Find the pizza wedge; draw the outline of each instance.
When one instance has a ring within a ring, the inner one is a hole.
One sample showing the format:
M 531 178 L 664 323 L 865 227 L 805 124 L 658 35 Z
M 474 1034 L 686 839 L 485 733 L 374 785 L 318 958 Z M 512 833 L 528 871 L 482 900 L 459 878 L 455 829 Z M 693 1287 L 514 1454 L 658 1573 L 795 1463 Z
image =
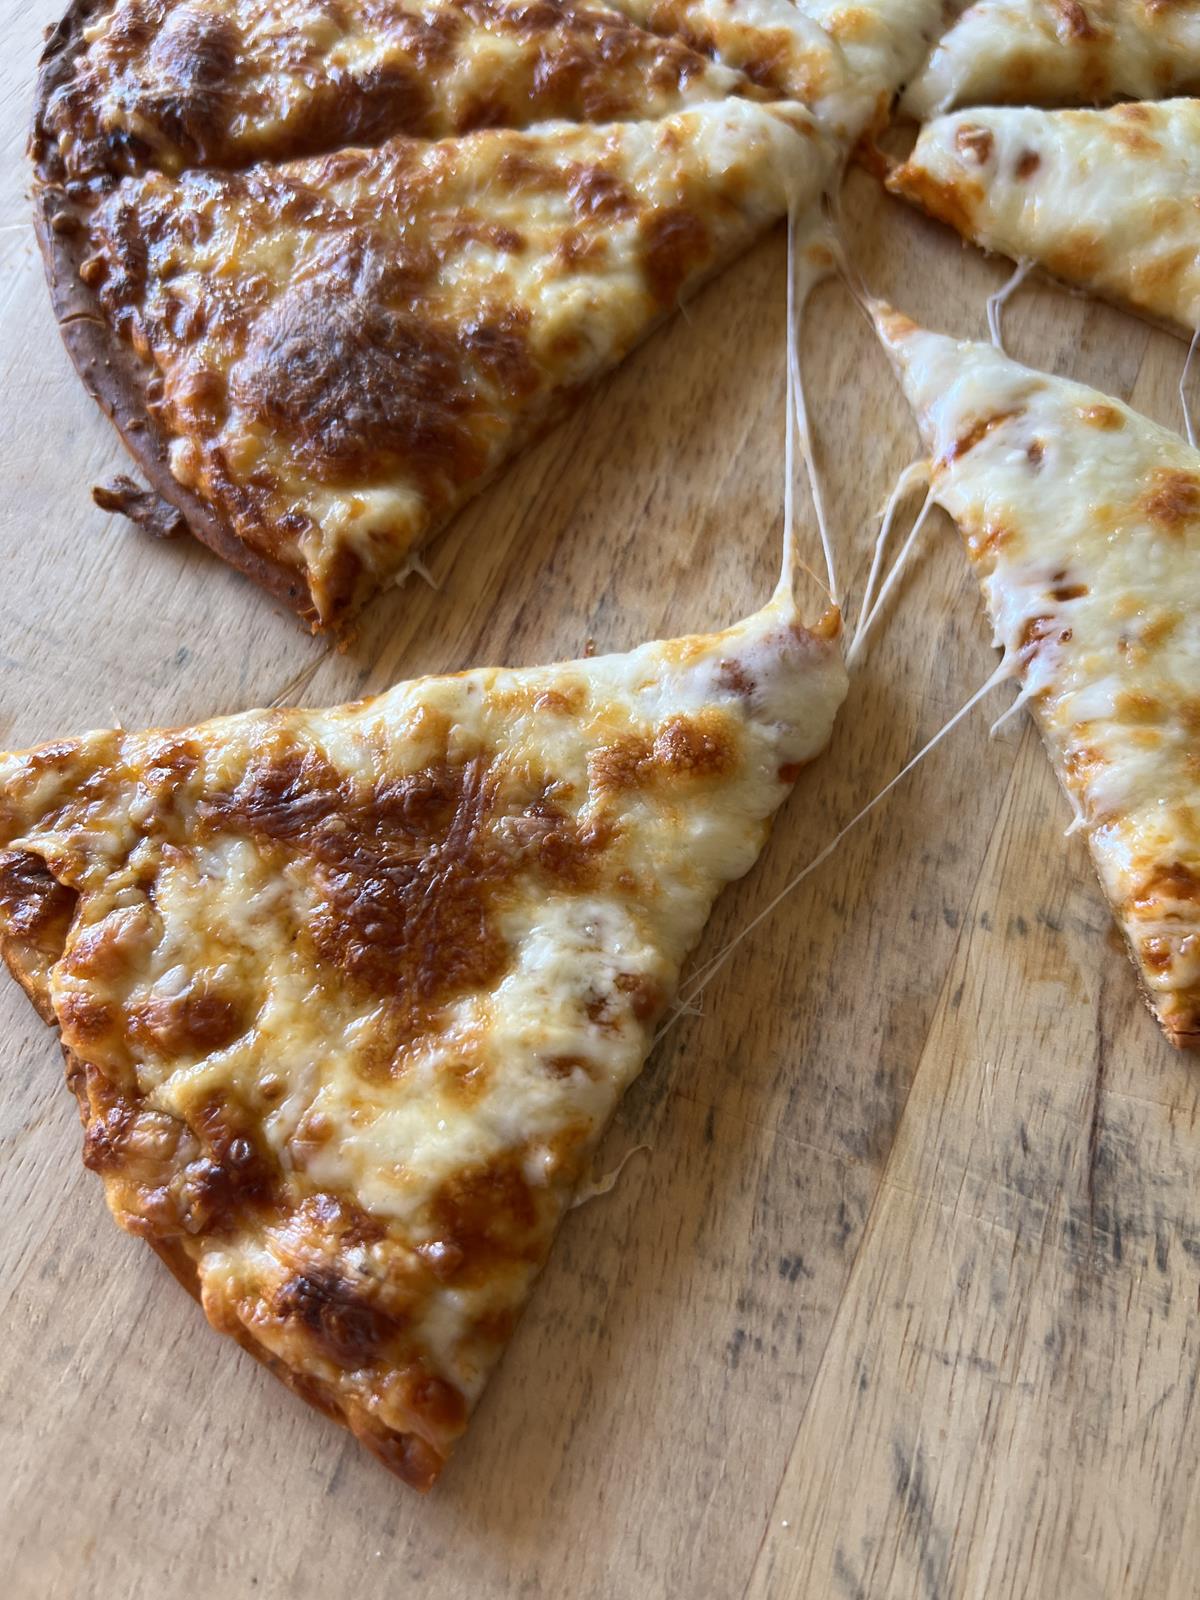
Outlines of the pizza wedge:
M 1191 332 L 1200 324 L 1200 100 L 1176 99 L 1158 103 L 1126 102 L 1102 111 L 1000 107 L 953 113 L 924 125 L 911 156 L 888 177 L 887 186 L 987 250 L 1035 263 L 1057 279 Z
M 1103 887 L 1156 1017 L 1172 1044 L 1200 1047 L 1200 815 L 1195 804 L 1200 771 L 1200 455 L 1175 435 L 1100 392 L 1020 366 L 992 346 L 931 334 L 884 306 L 877 311 L 877 324 L 900 377 L 931 459 L 933 497 L 956 521 L 981 586 L 997 644 L 1012 667 L 1086 838 Z
M 836 610 L 808 630 L 783 589 L 765 610 L 725 632 L 647 645 L 624 654 L 526 670 L 482 670 L 400 684 L 381 696 L 329 711 L 261 710 L 170 731 L 101 731 L 0 758 L 0 948 L 43 1018 L 57 1027 L 84 1125 L 84 1162 L 101 1177 L 116 1221 L 151 1244 L 202 1303 L 208 1317 L 417 1488 L 433 1483 L 510 1334 L 596 1142 L 648 1052 L 682 966 L 722 886 L 749 870 L 798 771 L 824 747 L 846 687 Z
M 646 32 L 605 0 L 576 5 L 557 0 L 386 0 L 351 6 L 324 0 L 161 0 L 76 1 L 47 43 L 35 122 L 35 155 L 46 178 L 76 183 L 102 175 L 202 167 L 234 168 L 383 141 L 398 134 L 435 139 L 484 128 L 518 128 L 558 118 L 599 123 L 660 117 L 687 104 L 734 95 L 767 98 L 746 78 L 701 56 L 680 39 Z
M 40 189 L 41 224 L 60 324 L 76 363 L 160 495 L 183 512 L 191 531 L 320 626 L 335 625 L 404 571 L 414 551 L 530 439 L 558 419 L 589 382 L 616 364 L 694 289 L 791 208 L 801 212 L 819 198 L 834 169 L 835 151 L 804 108 L 731 99 L 654 120 L 595 127 L 555 123 L 431 142 L 397 138 L 375 147 L 239 172 L 150 173 L 74 199 L 57 184 Z
M 943 37 L 922 72 L 912 82 L 902 102 L 905 111 L 920 121 L 958 106 L 1009 103 L 1057 106 L 1107 103 L 1118 98 L 1153 99 L 1200 89 L 1200 0 L 975 0 Z

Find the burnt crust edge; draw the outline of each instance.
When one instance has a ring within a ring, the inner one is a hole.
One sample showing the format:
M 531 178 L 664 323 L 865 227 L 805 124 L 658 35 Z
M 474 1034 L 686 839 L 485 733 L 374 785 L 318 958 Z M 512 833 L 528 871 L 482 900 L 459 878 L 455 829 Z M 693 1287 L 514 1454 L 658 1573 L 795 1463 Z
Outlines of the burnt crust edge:
M 78 276 L 87 226 L 81 205 L 66 193 L 54 138 L 47 131 L 45 120 L 50 97 L 72 76 L 83 41 L 83 29 L 103 0 L 74 0 L 47 37 L 39 65 L 29 148 L 34 167 L 33 200 L 34 228 L 42 255 L 53 310 L 63 342 L 87 393 L 106 415 L 155 494 L 179 511 L 189 533 L 228 564 L 262 587 L 316 629 L 320 624 L 313 595 L 300 572 L 249 547 L 227 520 L 172 475 L 168 459 L 169 436 L 154 419 L 144 397 L 150 373 L 145 363 L 116 336 L 93 294 Z

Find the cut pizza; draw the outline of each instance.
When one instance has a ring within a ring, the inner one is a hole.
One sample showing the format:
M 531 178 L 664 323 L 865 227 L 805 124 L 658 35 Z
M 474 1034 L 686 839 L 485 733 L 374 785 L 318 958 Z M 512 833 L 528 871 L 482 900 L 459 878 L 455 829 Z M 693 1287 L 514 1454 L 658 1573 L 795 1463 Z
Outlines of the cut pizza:
M 1149 100 L 1200 88 L 1200 0 L 976 0 L 947 32 L 903 98 L 903 110 L 920 120 L 961 105 L 1011 103 L 1056 105 L 1101 104 L 1123 97 Z
M 84 1162 L 101 1176 L 116 1220 L 152 1245 L 201 1301 L 208 1316 L 309 1401 L 345 1424 L 399 1476 L 424 1489 L 436 1478 L 512 1329 L 582 1172 L 623 1091 L 641 1068 L 683 962 L 723 885 L 749 870 L 799 769 L 823 748 L 846 688 L 835 609 L 806 630 L 784 584 L 768 608 L 729 630 L 545 668 L 477 671 L 403 684 L 378 697 L 329 711 L 262 710 L 173 731 L 99 732 L 0 759 L 0 940 L 6 960 L 45 1020 L 57 1026 L 85 1127 Z
M 932 498 L 956 520 L 980 582 L 998 645 L 1021 682 L 1021 700 L 1030 704 L 1157 1018 L 1174 1045 L 1200 1047 L 1200 823 L 1194 803 L 1200 762 L 1200 455 L 1175 435 L 1100 392 L 1020 366 L 991 345 L 962 341 L 925 331 L 883 306 L 875 316 L 929 450 Z
M 532 437 L 555 421 L 588 382 L 614 365 L 687 295 L 786 211 L 802 212 L 819 198 L 833 171 L 836 151 L 803 107 L 729 99 L 654 120 L 591 127 L 557 123 L 428 142 L 397 138 L 376 147 L 237 172 L 148 173 L 74 200 L 56 184 L 42 188 L 40 202 L 60 321 L 77 363 L 160 494 L 181 510 L 193 532 L 321 626 L 335 624 L 404 570 L 416 548 Z
M 1190 331 L 1200 325 L 1200 100 L 1178 99 L 1158 103 L 1130 102 L 1104 110 L 1043 111 L 1031 108 L 992 108 L 955 113 L 926 124 L 909 159 L 888 176 L 888 189 L 915 203 L 983 248 L 1036 264 L 1063 281 Z

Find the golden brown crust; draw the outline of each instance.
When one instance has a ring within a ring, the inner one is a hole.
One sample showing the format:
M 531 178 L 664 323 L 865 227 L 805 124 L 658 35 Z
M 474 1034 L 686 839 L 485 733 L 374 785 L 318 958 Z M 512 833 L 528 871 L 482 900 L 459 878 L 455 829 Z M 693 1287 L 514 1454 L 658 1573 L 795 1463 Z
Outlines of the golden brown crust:
M 147 406 L 146 391 L 152 376 L 150 367 L 116 335 L 79 273 L 87 234 L 84 216 L 95 193 L 85 185 L 82 193 L 72 193 L 58 162 L 55 142 L 44 126 L 50 97 L 74 72 L 76 56 L 83 47 L 83 28 L 100 6 L 100 0 L 75 0 L 46 40 L 39 69 L 30 144 L 35 171 L 33 194 L 35 230 L 43 257 L 52 306 L 65 346 L 87 391 L 107 415 L 154 492 L 181 514 L 189 532 L 227 563 L 251 578 L 310 624 L 315 621 L 315 605 L 303 573 L 248 547 L 221 513 L 179 483 L 168 467 L 168 437 Z
M 424 1493 L 431 1488 L 446 1461 L 427 1440 L 415 1434 L 390 1429 L 360 1411 L 344 1404 L 334 1387 L 313 1374 L 296 1372 L 255 1339 L 243 1324 L 231 1321 L 219 1329 L 233 1337 L 237 1343 L 300 1398 L 349 1430 L 379 1461 L 408 1484 Z M 138 1230 L 138 1236 L 144 1239 L 193 1298 L 204 1306 L 196 1267 L 179 1238 Z M 87 1065 L 60 1040 L 66 1067 L 66 1082 L 75 1095 L 84 1129 L 90 1129 L 92 1113 L 87 1084 L 89 1075 Z M 55 1027 L 52 1014 L 43 1019 Z
M 257 1341 L 241 1324 L 224 1328 L 241 1347 L 302 1400 L 350 1431 L 380 1462 L 410 1486 L 426 1493 L 433 1485 L 445 1462 L 424 1439 L 375 1425 L 361 1415 L 349 1415 L 332 1387 L 316 1377 L 298 1374 Z M 196 1302 L 203 1304 L 196 1267 L 178 1241 L 147 1236 L 146 1241 Z

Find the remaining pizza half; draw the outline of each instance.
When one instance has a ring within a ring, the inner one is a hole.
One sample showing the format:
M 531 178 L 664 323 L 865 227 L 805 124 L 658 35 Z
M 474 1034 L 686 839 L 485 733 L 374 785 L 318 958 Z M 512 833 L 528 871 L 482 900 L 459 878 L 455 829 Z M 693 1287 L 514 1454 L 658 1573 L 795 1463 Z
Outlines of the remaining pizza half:
M 116 1220 L 148 1241 L 200 1298 L 208 1316 L 417 1487 L 433 1482 L 509 1336 L 581 1173 L 622 1092 L 641 1068 L 680 971 L 721 887 L 750 868 L 797 773 L 824 746 L 846 687 L 834 610 L 809 632 L 782 591 L 765 611 L 722 633 L 647 645 L 626 654 L 526 670 L 482 670 L 402 684 L 379 697 L 330 711 L 262 710 L 169 732 L 99 732 L 0 759 L 0 939 L 7 962 L 45 1019 L 58 1027 L 85 1127 L 84 1161 L 101 1176 Z
M 803 108 L 733 99 L 655 121 L 488 132 L 431 143 L 406 139 L 276 167 L 125 179 L 108 192 L 76 202 L 49 186 L 40 195 L 60 319 L 76 361 L 160 493 L 183 511 L 193 532 L 321 625 L 335 623 L 403 570 L 413 551 L 531 437 L 556 419 L 589 381 L 614 365 L 692 290 L 786 211 L 815 202 L 831 175 L 835 151 Z
M 1066 282 L 1192 331 L 1200 322 L 1200 100 L 1178 99 L 1158 103 L 1126 102 L 1106 110 L 979 109 L 945 116 L 923 127 L 912 156 L 888 178 L 889 187 L 986 249 L 1034 262 Z
M 876 316 L 931 455 L 933 497 L 956 520 L 981 583 L 997 642 L 1014 668 L 1090 846 L 1103 885 L 1159 1022 L 1174 1045 L 1200 1047 L 1200 739 L 1200 455 L 1174 435 L 1100 392 L 1019 366 L 991 345 L 960 341 L 925 331 L 884 307 Z
M 904 98 L 904 110 L 921 120 L 959 105 L 997 103 L 1100 104 L 1122 97 L 1152 99 L 1200 88 L 1200 0 L 998 0 L 975 0 L 944 37 Z
M 369 6 L 330 0 L 119 0 L 103 3 L 84 1 L 73 6 L 46 48 L 36 132 L 42 163 L 54 179 L 200 166 L 239 167 L 261 159 L 285 159 L 404 134 L 436 138 L 487 127 L 520 127 L 552 118 L 605 122 L 659 117 L 690 102 L 764 93 L 739 74 L 712 63 L 680 40 L 644 31 L 603 0 L 577 6 L 566 0 L 374 0 Z

